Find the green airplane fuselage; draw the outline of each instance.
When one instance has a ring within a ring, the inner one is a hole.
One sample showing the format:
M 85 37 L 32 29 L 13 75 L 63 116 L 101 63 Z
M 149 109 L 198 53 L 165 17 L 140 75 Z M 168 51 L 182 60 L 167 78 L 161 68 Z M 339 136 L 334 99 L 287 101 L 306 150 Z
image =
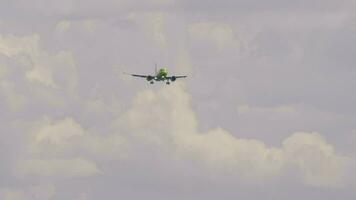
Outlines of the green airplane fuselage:
M 159 70 L 156 75 L 156 78 L 159 79 L 163 79 L 168 76 L 168 70 L 166 68 L 163 68 L 159 69 Z

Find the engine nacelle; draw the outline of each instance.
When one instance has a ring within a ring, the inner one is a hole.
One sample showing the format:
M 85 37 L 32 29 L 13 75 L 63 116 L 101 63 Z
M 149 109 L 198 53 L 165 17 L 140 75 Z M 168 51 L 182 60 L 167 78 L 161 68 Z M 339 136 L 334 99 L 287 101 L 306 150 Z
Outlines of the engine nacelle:
M 175 75 L 174 77 L 173 75 L 171 78 L 171 82 L 172 80 L 174 82 L 176 79 Z
M 153 80 L 155 78 L 152 76 L 147 76 L 146 80 L 149 81 Z

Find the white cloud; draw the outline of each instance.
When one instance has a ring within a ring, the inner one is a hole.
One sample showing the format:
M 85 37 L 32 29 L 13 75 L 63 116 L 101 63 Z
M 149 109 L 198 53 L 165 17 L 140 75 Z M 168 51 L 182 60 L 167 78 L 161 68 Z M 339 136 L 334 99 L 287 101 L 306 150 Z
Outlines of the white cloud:
M 27 103 L 27 99 L 24 95 L 20 94 L 16 91 L 15 86 L 11 83 L 5 80 L 1 80 L 0 78 L 0 96 L 3 96 L 6 103 L 12 110 L 17 110 L 21 108 Z
M 191 58 L 187 49 L 183 49 L 183 47 L 178 53 L 176 59 L 176 67 L 179 71 L 179 73 L 183 73 L 191 75 L 193 71 L 193 67 L 191 62 Z
M 71 21 L 67 20 L 62 20 L 56 25 L 55 32 L 57 33 L 61 33 L 65 32 L 69 30 L 72 24 Z
M 0 65 L 0 80 L 5 77 L 8 73 L 8 68 L 6 66 L 2 65 Z
M 57 177 L 61 178 L 62 177 L 83 177 L 92 176 L 100 173 L 100 171 L 95 163 L 91 161 L 81 158 L 76 158 L 72 159 L 32 159 L 24 160 L 18 163 L 18 171 L 21 175 L 28 176 L 38 176 Z
M 166 13 L 162 12 L 149 12 L 147 13 L 142 13 L 144 14 L 138 13 L 130 13 L 127 18 L 136 22 L 142 27 L 149 38 L 150 38 L 157 44 L 161 47 L 166 47 L 167 45 L 167 40 L 165 30 L 166 17 Z
M 39 130 L 34 137 L 34 146 L 33 148 L 40 148 L 44 145 L 49 148 L 52 147 L 60 147 L 64 149 L 68 149 L 71 144 L 69 143 L 76 137 L 80 137 L 84 135 L 85 133 L 84 129 L 77 123 L 72 119 L 70 118 L 65 118 L 64 120 L 60 121 L 57 123 L 53 123 L 48 119 L 46 119 L 45 125 L 42 126 Z M 36 149 L 35 152 L 40 151 L 42 151 L 38 149 Z
M 0 189 L 0 198 L 3 200 L 24 200 L 26 199 L 24 193 L 22 191 L 13 189 L 6 189 L 2 188 L 4 189 Z
M 43 121 L 37 124 L 30 138 L 29 147 L 29 151 L 22 156 L 17 164 L 17 173 L 22 176 L 41 176 L 57 178 L 58 177 L 79 177 L 92 176 L 101 172 L 95 161 L 96 158 L 106 161 L 122 159 L 127 153 L 127 144 L 125 139 L 116 134 L 106 134 L 103 136 L 97 136 L 90 134 L 79 124 L 73 118 L 66 118 L 57 121 L 53 121 L 47 117 Z
M 94 32 L 97 27 L 98 21 L 93 19 L 89 20 L 85 20 L 83 23 L 87 31 L 92 32 Z
M 50 184 L 41 184 L 43 185 L 38 185 L 32 186 L 28 188 L 28 192 L 30 193 L 33 198 L 40 200 L 48 200 L 53 199 L 54 196 L 56 192 L 56 188 L 54 185 Z
M 50 184 L 43 184 L 45 185 L 40 185 L 30 186 L 22 188 L 0 188 L 0 199 L 3 200 L 48 200 L 53 199 L 56 189 L 54 185 Z
M 98 136 L 90 133 L 86 130 L 77 122 L 72 118 L 69 117 L 56 121 L 46 118 L 40 124 L 33 134 L 30 143 L 30 152 L 34 155 L 49 155 L 54 156 L 75 155 L 81 152 L 86 152 L 93 156 L 98 156 L 110 159 L 121 158 L 127 154 L 127 142 L 124 138 L 117 134 L 106 134 Z
M 166 37 L 164 32 L 165 18 L 165 14 L 160 12 L 155 12 L 157 13 L 150 13 L 145 16 L 145 17 L 147 21 L 146 22 L 145 21 L 147 30 L 148 30 L 153 38 L 157 43 L 163 47 L 165 47 L 167 44 Z
M 33 82 L 37 82 L 45 84 L 44 85 L 52 87 L 57 88 L 57 85 L 54 83 L 52 71 L 47 68 L 40 66 L 34 68 L 30 71 L 26 72 L 26 78 L 31 81 Z
M 148 1 L 154 4 L 159 4 L 157 5 L 162 4 L 170 4 L 174 2 L 174 0 L 150 0 Z
M 0 35 L 0 53 L 6 56 L 11 57 L 23 53 L 27 53 L 31 56 L 37 56 L 35 55 L 38 51 L 38 44 L 39 36 L 37 35 L 27 36 L 23 37 L 11 36 L 13 35 L 6 36 Z
M 86 193 L 79 193 L 81 194 L 78 194 L 78 196 L 72 200 L 89 200 L 90 199 L 88 194 Z
M 28 81 L 35 83 L 39 83 L 52 88 L 59 88 L 60 86 L 55 79 L 57 74 L 65 72 L 67 76 L 63 78 L 68 81 L 67 82 L 68 89 L 72 90 L 76 85 L 76 68 L 72 54 L 69 52 L 64 51 L 57 53 L 59 54 L 52 55 L 48 53 L 40 47 L 40 39 L 39 35 L 33 34 L 35 35 L 23 36 L 24 37 L 10 35 L 4 36 L 0 34 L 0 53 L 8 57 L 13 59 L 23 65 L 31 69 L 25 72 L 25 76 Z
M 334 147 L 326 142 L 324 138 L 318 133 L 307 133 L 299 132 L 301 133 L 296 133 L 291 136 L 283 141 L 283 148 L 285 152 L 286 159 L 289 163 L 294 164 L 298 167 L 303 175 L 304 181 L 309 184 L 315 186 L 338 186 L 343 184 L 345 177 L 345 170 L 346 165 L 350 160 L 350 158 L 345 157 L 337 155 L 334 150 Z
M 198 40 L 206 40 L 211 42 L 216 45 L 219 51 L 220 51 L 227 47 L 234 47 L 238 45 L 239 45 L 240 41 L 234 36 L 234 32 L 230 25 L 228 24 L 221 23 L 203 22 L 192 23 L 188 28 L 188 31 L 191 37 Z
M 36 0 L 32 0 L 31 2 L 27 3 L 18 2 L 14 4 L 19 11 L 20 12 L 22 11 L 26 13 L 35 13 L 39 15 L 42 15 L 47 17 L 55 14 L 56 15 L 68 15 L 74 12 L 76 1 L 78 0 L 68 0 L 56 1 Z
M 234 174 L 244 178 L 247 180 L 252 179 L 263 179 L 272 177 L 281 173 L 281 170 L 284 165 L 283 154 L 283 150 L 276 148 L 268 148 L 262 141 L 251 139 L 244 139 L 236 138 L 226 131 L 220 128 L 218 129 L 211 130 L 207 133 L 193 133 L 191 136 L 179 137 L 179 144 L 182 151 L 187 154 L 192 154 L 194 159 L 198 159 L 208 165 L 211 169 L 218 170 L 218 173 L 226 173 L 226 172 Z
M 117 127 L 126 126 L 134 135 L 138 139 L 149 145 L 156 145 L 163 151 L 167 151 L 174 155 L 198 161 L 209 170 L 219 174 L 223 173 L 234 174 L 247 180 L 264 180 L 279 176 L 287 172 L 290 167 L 294 167 L 299 171 L 294 173 L 301 175 L 301 178 L 306 184 L 316 186 L 331 186 L 343 184 L 345 168 L 349 158 L 338 155 L 333 149 L 332 145 L 328 144 L 319 133 L 295 133 L 284 140 L 281 147 L 269 147 L 262 141 L 254 139 L 247 139 L 235 137 L 227 131 L 221 128 L 214 129 L 204 133 L 198 131 L 198 124 L 194 112 L 190 109 L 189 100 L 190 98 L 182 85 L 177 84 L 170 87 L 166 87 L 156 92 L 148 90 L 139 93 L 135 99 L 132 107 L 118 122 Z M 278 112 L 290 111 L 290 109 L 281 109 L 277 108 Z
M 58 22 L 55 28 L 55 33 L 60 34 L 73 30 L 78 27 L 83 30 L 87 31 L 87 32 L 91 33 L 95 31 L 100 21 L 97 19 L 84 19 L 80 20 L 71 20 L 73 21 L 67 20 L 62 20 Z
M 246 105 L 239 105 L 237 108 L 239 114 L 259 113 L 281 113 L 292 114 L 296 112 L 297 112 L 297 108 L 293 105 L 283 105 L 271 107 L 261 107 Z

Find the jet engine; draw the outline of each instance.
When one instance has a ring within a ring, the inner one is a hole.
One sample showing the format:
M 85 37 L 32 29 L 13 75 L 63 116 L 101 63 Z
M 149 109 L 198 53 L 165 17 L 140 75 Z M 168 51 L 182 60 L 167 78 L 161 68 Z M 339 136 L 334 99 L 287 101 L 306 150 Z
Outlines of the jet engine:
M 171 82 L 172 80 L 174 82 L 176 79 L 175 75 L 174 77 L 173 75 L 171 78 Z
M 149 81 L 153 80 L 155 78 L 152 76 L 147 76 L 146 80 Z

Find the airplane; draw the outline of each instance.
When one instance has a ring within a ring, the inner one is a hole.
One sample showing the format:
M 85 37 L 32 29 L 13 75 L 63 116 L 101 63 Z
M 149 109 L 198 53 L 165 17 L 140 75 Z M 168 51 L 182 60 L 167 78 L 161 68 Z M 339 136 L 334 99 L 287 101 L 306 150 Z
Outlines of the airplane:
M 131 74 L 127 74 L 136 77 L 145 78 L 148 82 L 149 80 L 150 84 L 154 84 L 155 81 L 166 81 L 166 84 L 169 85 L 171 81 L 172 82 L 177 81 L 175 80 L 181 78 L 185 78 L 188 76 L 168 76 L 168 72 L 167 68 L 162 68 L 157 71 L 157 65 L 155 68 L 155 75 L 147 75 Z

